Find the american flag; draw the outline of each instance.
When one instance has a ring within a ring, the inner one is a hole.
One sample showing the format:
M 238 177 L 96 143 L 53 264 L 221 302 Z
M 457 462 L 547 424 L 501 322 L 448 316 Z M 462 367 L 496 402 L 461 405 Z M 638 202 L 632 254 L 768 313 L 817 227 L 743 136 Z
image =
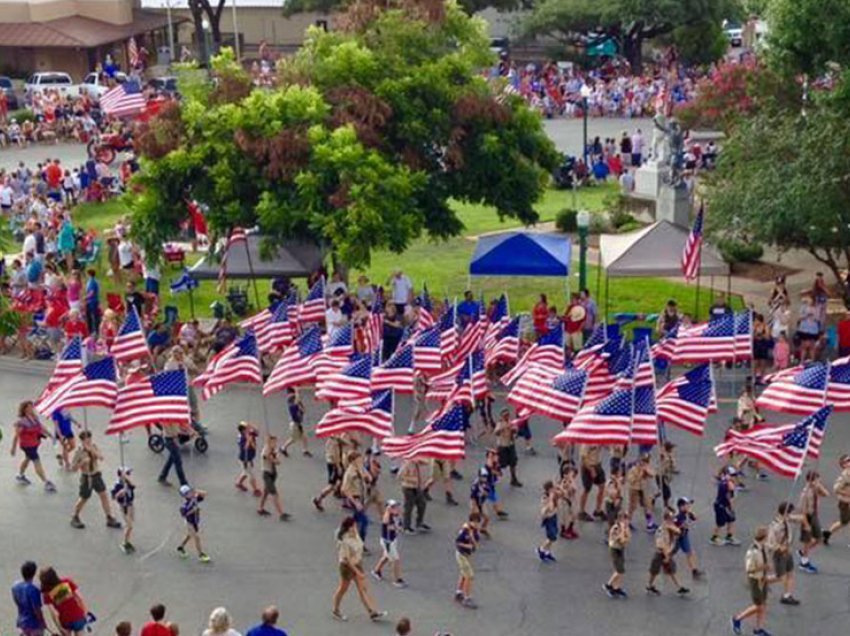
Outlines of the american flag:
M 257 337 L 258 347 L 261 353 L 270 353 L 289 346 L 294 338 L 294 325 L 289 319 L 288 303 L 281 300 L 270 315 L 269 319 L 255 328 L 255 332 Z
M 765 443 L 759 442 L 739 444 L 734 448 L 735 452 L 755 459 L 768 468 L 779 474 L 796 480 L 800 475 L 811 446 L 817 437 L 819 446 L 825 433 L 828 417 L 832 410 L 832 406 L 826 406 L 819 409 L 794 426 L 792 430 L 784 433 L 779 441 Z
M 525 373 L 517 382 L 506 399 L 519 410 L 525 410 L 563 422 L 569 422 L 577 414 L 583 398 L 587 377 L 587 371 L 572 368 L 560 375 L 551 375 L 548 370 L 533 369 Z
M 813 363 L 790 377 L 787 376 L 768 385 L 756 401 L 757 406 L 763 409 L 801 415 L 808 415 L 816 411 L 827 402 L 827 383 L 829 375 L 828 365 L 821 363 Z
M 426 398 L 444 401 L 446 405 L 456 401 L 467 402 L 471 407 L 476 400 L 484 398 L 489 392 L 489 385 L 486 374 L 483 352 L 476 351 L 460 364 L 457 374 L 447 379 L 443 374 L 433 377 Z
M 272 313 L 269 308 L 266 308 L 256 314 L 248 317 L 239 322 L 239 327 L 243 330 L 253 329 L 256 332 L 271 319 Z
M 497 362 L 516 363 L 519 355 L 519 339 L 520 317 L 517 316 L 501 328 L 497 333 L 490 346 L 485 349 L 485 361 L 488 366 Z
M 310 360 L 316 379 L 321 380 L 325 375 L 339 371 L 347 365 L 354 350 L 354 330 L 350 324 L 339 328 L 330 336 L 325 339 L 323 350 L 320 354 Z
M 663 359 L 672 362 L 675 356 L 678 339 L 679 325 L 677 324 L 657 342 L 652 345 L 653 357 L 656 359 Z
M 134 37 L 130 37 L 128 41 L 127 47 L 128 59 L 130 68 L 136 69 L 140 65 L 140 61 L 139 50 L 136 41 Z
M 392 389 L 400 393 L 413 393 L 414 361 L 413 347 L 409 345 L 398 348 L 393 355 L 379 367 L 373 369 L 372 376 L 372 387 L 374 391 Z
M 582 406 L 567 428 L 552 439 L 555 445 L 563 444 L 626 445 L 630 442 L 633 402 L 633 388 L 616 388 L 609 396 L 594 406 Z
M 464 458 L 465 452 L 464 432 L 466 420 L 463 404 L 456 404 L 440 417 L 429 424 L 418 434 L 399 437 L 388 437 L 382 441 L 382 450 L 390 457 L 409 459 L 426 457 L 448 460 L 460 460 Z
M 469 323 L 461 334 L 459 343 L 452 356 L 452 361 L 456 363 L 463 360 L 475 351 L 481 349 L 483 345 L 483 341 L 488 325 L 486 318 L 480 318 L 475 322 Z
M 413 343 L 414 366 L 415 370 L 427 375 L 441 371 L 442 365 L 440 347 L 440 334 L 438 326 L 435 325 L 425 330 L 416 337 Z
M 198 281 L 193 278 L 187 268 L 184 268 L 182 274 L 176 279 L 171 282 L 170 287 L 170 291 L 172 294 L 176 294 L 194 290 L 199 286 Z
M 380 350 L 383 336 L 384 310 L 384 303 L 380 293 L 374 298 L 366 326 L 366 340 L 368 350 L 373 352 Z
M 512 385 L 533 363 L 559 372 L 565 369 L 563 327 L 560 323 L 559 326 L 539 338 L 526 352 L 515 367 L 501 377 L 501 381 L 506 385 Z
M 633 343 L 633 356 L 635 387 L 651 387 L 654 394 L 655 382 L 654 366 L 653 364 L 651 350 L 648 337 L 643 340 Z
M 446 300 L 444 305 L 445 309 L 438 323 L 441 335 L 441 353 L 444 360 L 450 359 L 458 345 L 458 336 L 456 324 L 456 305 L 450 304 Z
M 245 243 L 247 246 L 247 235 L 243 228 L 239 227 L 234 227 L 229 233 L 221 254 L 218 277 L 217 289 L 219 293 L 224 293 L 226 289 L 227 269 L 227 264 L 229 253 L 232 247 L 239 243 Z
M 701 252 L 703 239 L 704 205 L 702 202 L 699 209 L 683 250 L 682 261 L 682 269 L 685 280 L 689 282 L 692 281 L 698 277 L 701 263 Z
M 733 453 L 739 452 L 742 447 L 763 446 L 773 447 L 780 443 L 785 435 L 796 428 L 798 424 L 790 424 L 775 426 L 767 424 L 761 424 L 745 432 L 730 430 L 726 440 L 713 448 L 718 457 Z M 820 452 L 823 440 L 824 429 L 816 427 L 807 451 L 808 457 L 816 460 L 820 458 Z
M 210 360 L 205 371 L 196 378 L 191 384 L 202 388 L 202 399 L 207 400 L 218 393 L 230 384 L 240 382 L 262 384 L 262 375 L 256 336 L 250 329 L 247 333 Z
M 637 445 L 651 445 L 658 443 L 658 419 L 654 388 L 650 386 L 634 386 L 634 408 L 630 443 Z
M 735 353 L 734 355 L 736 360 L 747 360 L 752 359 L 753 355 L 752 311 L 748 309 L 736 313 L 734 318 L 735 326 Z
M 315 325 L 308 329 L 291 345 L 284 352 L 278 360 L 263 387 L 263 395 L 267 396 L 277 391 L 281 391 L 289 387 L 315 383 L 316 375 L 313 362 L 322 352 L 321 332 L 319 327 Z
M 298 315 L 298 320 L 301 324 L 313 322 L 323 322 L 325 319 L 326 306 L 325 295 L 325 281 L 323 276 L 316 281 L 310 290 L 300 307 Z
M 173 370 L 161 372 L 125 386 L 118 390 L 116 404 L 106 431 L 109 434 L 121 433 L 139 426 L 160 423 L 176 424 L 189 427 L 191 419 L 186 374 L 184 370 Z
M 129 79 L 117 85 L 105 93 L 99 100 L 101 110 L 104 115 L 117 118 L 130 117 L 137 115 L 145 109 L 146 103 L 141 87 L 137 81 Z
M 110 349 L 110 353 L 119 363 L 128 362 L 137 359 L 150 357 L 150 353 L 136 308 L 131 305 L 123 323 L 114 340 Z
M 484 337 L 484 348 L 488 349 L 492 347 L 498 335 L 501 331 L 510 321 L 509 308 L 506 294 L 502 294 L 497 301 L 495 305 L 493 315 L 490 316 Z
M 735 325 L 735 316 L 731 313 L 727 313 L 713 319 L 708 323 L 697 325 L 688 329 L 679 329 L 674 348 L 673 362 L 681 364 L 686 363 L 699 363 L 707 361 L 719 361 L 734 360 L 736 352 Z
M 322 438 L 337 435 L 348 432 L 364 433 L 373 437 L 382 439 L 393 435 L 393 394 L 391 389 L 378 392 L 372 392 L 369 406 L 365 408 L 349 407 L 335 408 L 326 413 L 316 426 L 315 432 L 316 438 Z
M 43 416 L 48 416 L 58 409 L 66 409 L 76 407 L 93 407 L 98 406 L 110 409 L 114 407 L 118 390 L 114 358 L 110 356 L 85 365 L 81 372 L 73 376 L 59 386 L 43 399 L 38 401 L 35 406 L 37 411 Z
M 713 393 L 711 380 L 698 382 L 690 382 L 678 383 L 681 377 L 667 385 L 660 391 L 657 397 L 657 412 L 660 420 L 699 436 L 703 435 Z
M 597 355 L 596 360 L 585 369 L 588 373 L 588 378 L 583 405 L 593 405 L 599 402 L 611 393 L 618 379 L 622 374 L 629 373 L 632 367 L 632 347 L 630 343 L 625 343 L 620 339 L 612 339 L 605 344 L 601 352 Z
M 845 412 L 850 411 L 850 358 L 846 357 L 832 362 L 830 366 L 827 393 L 827 402 L 831 404 L 835 412 Z
M 81 373 L 83 369 L 82 350 L 82 345 L 81 340 L 77 335 L 69 340 L 65 348 L 59 358 L 52 374 L 41 394 L 37 401 L 43 401 L 51 392 L 71 378 Z
M 690 384 L 711 383 L 712 377 L 710 367 L 708 363 L 704 363 L 691 369 L 684 374 L 672 380 L 659 389 L 655 397 L 659 400 L 669 394 L 675 393 L 675 391 L 680 385 Z
M 599 323 L 594 329 L 589 339 L 584 344 L 583 348 L 575 354 L 573 361 L 573 365 L 578 368 L 585 369 L 591 364 L 602 351 L 607 341 L 607 331 L 605 323 Z
M 428 291 L 427 286 L 423 283 L 423 291 L 415 300 L 415 304 L 419 307 L 418 320 L 416 326 L 417 330 L 425 330 L 430 328 L 436 324 L 433 315 L 433 306 Z
M 362 406 L 371 402 L 371 383 L 372 365 L 371 356 L 367 355 L 353 362 L 339 372 L 329 374 L 319 382 L 316 397 L 319 399 L 339 402 L 344 401 L 347 406 Z

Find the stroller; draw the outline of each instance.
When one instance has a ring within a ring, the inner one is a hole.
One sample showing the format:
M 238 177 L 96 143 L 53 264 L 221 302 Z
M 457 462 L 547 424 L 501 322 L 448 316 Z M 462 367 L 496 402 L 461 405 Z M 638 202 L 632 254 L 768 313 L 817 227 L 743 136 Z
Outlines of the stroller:
M 209 447 L 208 441 L 206 439 L 207 430 L 198 422 L 193 419 L 191 424 L 194 434 L 185 433 L 181 431 L 177 438 L 180 448 L 194 439 L 194 446 L 195 450 L 202 454 L 206 453 Z M 165 447 L 164 435 L 162 433 L 163 429 L 161 424 L 155 424 L 148 437 L 148 446 L 151 451 L 158 454 L 162 453 Z

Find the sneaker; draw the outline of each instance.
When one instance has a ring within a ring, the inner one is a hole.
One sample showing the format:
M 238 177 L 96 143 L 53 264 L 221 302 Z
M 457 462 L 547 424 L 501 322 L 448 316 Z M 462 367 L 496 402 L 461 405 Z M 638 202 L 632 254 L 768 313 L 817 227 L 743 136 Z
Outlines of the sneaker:
M 423 523 L 417 526 L 417 531 L 423 533 L 427 533 L 431 532 L 432 528 L 427 524 Z
M 256 513 L 260 516 L 266 517 L 271 515 L 272 514 L 268 511 L 264 509 L 258 509 Z
M 205 553 L 201 553 L 198 558 L 201 563 L 210 563 L 212 560 L 210 556 Z
M 279 515 L 278 519 L 282 522 L 286 522 L 291 521 L 292 517 L 291 514 L 284 512 Z
M 526 449 L 526 453 L 531 456 L 536 456 L 537 454 L 537 452 L 535 448 L 534 447 L 530 447 Z
M 255 489 L 253 492 L 253 496 L 257 498 L 261 497 L 262 495 L 262 491 L 258 489 Z
M 393 581 L 393 586 L 399 589 L 403 589 L 407 587 L 407 583 L 402 579 L 400 578 Z
M 172 486 L 171 482 L 166 479 L 168 478 L 161 477 L 157 480 L 160 485 L 167 487 L 171 487 Z
M 739 546 L 742 544 L 741 543 L 738 539 L 731 535 L 727 535 L 724 541 L 724 544 L 730 546 Z
M 723 539 L 722 539 L 718 536 L 712 536 L 709 541 L 710 544 L 716 546 L 721 546 L 725 545 L 725 543 Z
M 450 477 L 455 480 L 462 481 L 463 479 L 463 475 L 456 470 L 452 470 L 450 473 Z
M 795 606 L 800 605 L 800 601 L 791 595 L 782 596 L 780 600 L 780 604 Z
M 587 522 L 592 522 L 594 518 L 587 513 L 583 511 L 578 516 L 579 520 Z
M 546 556 L 546 552 L 539 547 L 536 548 L 536 553 L 541 562 L 546 562 L 547 560 Z
M 509 513 L 507 511 L 501 510 L 497 512 L 497 517 L 502 520 L 506 519 L 509 517 Z
M 459 504 L 457 500 L 455 499 L 451 493 L 446 493 L 446 504 L 452 506 L 458 506 Z
M 415 429 L 414 425 L 410 425 L 407 430 L 407 434 L 409 435 L 413 435 L 415 433 Z
M 119 522 L 114 518 L 110 516 L 108 516 L 106 522 L 106 526 L 110 528 L 117 529 L 118 529 L 122 528 L 122 524 Z
M 129 554 L 133 551 L 132 548 L 131 544 L 125 543 L 127 542 L 122 542 L 119 547 L 121 551 L 125 554 Z
M 689 589 L 685 587 L 680 587 L 677 591 L 676 593 L 680 596 L 685 596 L 689 594 L 690 594 L 690 589 Z
M 244 484 L 240 483 L 235 483 L 235 488 L 243 492 L 248 492 L 248 489 Z
M 29 485 L 32 483 L 31 482 L 26 476 L 22 474 L 17 474 L 15 480 L 16 478 L 16 482 L 22 485 Z
M 83 529 L 86 527 L 84 523 L 76 516 L 75 516 L 71 518 L 70 523 L 71 527 L 78 529 Z
M 804 571 L 810 574 L 818 574 L 818 569 L 815 565 L 810 562 L 804 563 L 800 563 L 799 568 Z
M 464 608 L 471 609 L 477 609 L 478 606 L 472 598 L 465 598 L 461 603 Z
M 658 596 L 662 595 L 661 594 L 661 593 L 655 586 L 651 585 L 646 587 L 646 592 L 651 595 Z
M 575 540 L 579 538 L 579 536 L 577 532 L 572 528 L 568 528 L 563 535 L 565 539 L 570 540 Z
M 615 598 L 617 595 L 615 589 L 606 582 L 606 583 L 603 584 L 603 589 L 610 599 L 611 598 Z
M 56 486 L 50 481 L 46 481 L 44 486 L 45 492 L 50 493 L 55 493 L 56 491 Z
M 376 621 L 380 620 L 384 618 L 388 615 L 387 611 L 376 611 L 371 613 L 370 614 L 370 620 L 375 621 Z
M 698 569 L 693 569 L 692 572 L 692 578 L 696 580 L 699 579 L 703 578 L 705 576 L 705 572 Z
M 614 588 L 614 591 L 615 595 L 621 598 L 626 599 L 628 598 L 628 594 L 626 592 L 623 588 Z
M 517 480 L 513 480 L 509 483 L 512 487 L 521 488 L 523 487 L 523 484 Z
M 372 552 L 369 548 L 364 545 L 363 550 L 362 548 L 363 555 L 368 556 L 369 556 L 373 553 Z
M 281 453 L 284 457 L 289 458 L 289 455 L 288 450 L 282 447 L 281 446 L 280 451 Z
M 658 530 L 658 525 L 654 522 L 650 522 L 652 523 L 648 523 L 646 527 L 646 531 L 649 533 L 653 533 Z
M 348 617 L 340 612 L 333 609 L 332 614 L 333 618 L 341 622 L 345 622 L 348 621 Z
M 463 593 L 459 591 L 456 591 L 454 597 L 455 602 L 461 603 L 464 599 Z
M 822 537 L 823 543 L 825 546 L 829 546 L 829 541 L 832 533 L 828 530 L 824 530 L 822 533 Z
M 314 497 L 312 499 L 312 503 L 316 509 L 320 512 L 324 512 L 324 508 L 321 502 L 318 498 Z
M 313 454 L 308 450 L 304 450 L 301 454 L 305 457 L 312 458 L 313 456 Z
M 771 636 L 771 635 L 768 631 L 763 628 L 759 628 L 761 629 L 755 629 L 753 633 L 754 635 L 755 636 Z
M 407 535 L 415 535 L 417 534 L 417 530 L 411 527 L 409 528 L 404 528 L 403 532 Z
M 185 548 L 181 547 L 177 547 L 176 552 L 177 550 L 178 556 L 182 559 L 184 559 L 188 558 L 188 554 L 185 549 Z
M 596 520 L 600 520 L 601 521 L 606 519 L 604 512 L 600 510 L 596 510 L 593 514 L 593 518 Z
M 124 544 L 123 544 L 129 552 L 129 553 L 133 553 L 137 552 L 135 547 L 132 543 L 128 542 L 124 542 Z
M 381 572 L 375 570 L 371 570 L 370 572 L 373 578 L 378 581 L 383 581 L 383 576 Z
M 742 634 L 742 621 L 734 616 L 732 616 L 730 621 L 731 625 L 732 632 L 737 635 Z

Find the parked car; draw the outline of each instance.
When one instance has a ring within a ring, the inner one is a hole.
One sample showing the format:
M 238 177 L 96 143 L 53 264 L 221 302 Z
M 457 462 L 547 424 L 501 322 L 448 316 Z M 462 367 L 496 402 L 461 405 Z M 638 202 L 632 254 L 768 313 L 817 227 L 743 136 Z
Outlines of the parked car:
M 104 94 L 113 87 L 104 75 L 100 73 L 92 72 L 85 77 L 79 88 L 80 94 L 86 94 L 91 98 L 97 100 Z M 126 73 L 118 72 L 114 75 L 114 80 L 118 83 L 124 83 L 127 79 Z
M 79 95 L 80 86 L 75 84 L 69 74 L 61 72 L 39 72 L 32 75 L 27 79 L 25 87 L 25 96 L 27 101 L 31 100 L 34 94 L 40 93 L 46 90 L 58 90 L 63 94 L 73 96 Z
M 149 85 L 160 95 L 163 95 L 169 97 L 177 97 L 178 93 L 177 78 L 173 76 L 154 77 L 149 81 Z
M 741 47 L 743 43 L 743 30 L 742 25 L 730 22 L 727 22 L 724 26 L 724 34 L 732 47 Z
M 0 89 L 6 94 L 7 107 L 9 111 L 17 110 L 19 107 L 19 102 L 13 86 L 12 80 L 8 77 L 4 76 L 0 76 Z

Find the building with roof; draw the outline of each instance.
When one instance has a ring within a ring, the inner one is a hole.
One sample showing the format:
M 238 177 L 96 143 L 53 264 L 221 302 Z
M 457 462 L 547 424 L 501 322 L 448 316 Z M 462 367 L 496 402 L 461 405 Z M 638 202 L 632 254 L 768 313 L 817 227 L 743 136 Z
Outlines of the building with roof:
M 153 53 L 157 42 L 166 41 L 167 17 L 157 12 L 142 9 L 138 0 L 0 0 L 0 66 L 6 72 L 21 74 L 49 71 L 64 71 L 79 81 L 109 54 L 122 68 L 127 68 L 127 43 L 133 36 L 137 43 Z

